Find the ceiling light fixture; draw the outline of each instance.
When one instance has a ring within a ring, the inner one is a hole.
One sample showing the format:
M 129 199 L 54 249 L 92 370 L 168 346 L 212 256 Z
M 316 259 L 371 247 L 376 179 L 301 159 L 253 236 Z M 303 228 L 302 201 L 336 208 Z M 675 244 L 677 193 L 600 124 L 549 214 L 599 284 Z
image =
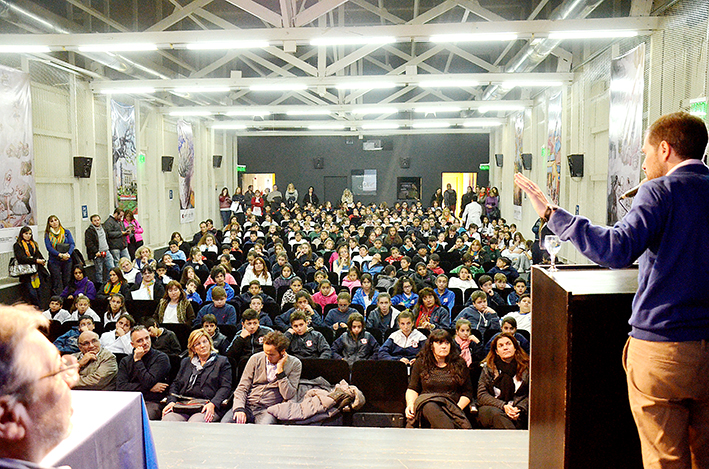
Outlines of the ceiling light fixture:
M 159 48 L 154 44 L 148 43 L 135 43 L 113 44 L 110 43 L 106 44 L 97 44 L 83 45 L 78 47 L 79 52 L 130 52 L 155 51 Z
M 40 45 L 0 45 L 0 53 L 47 53 L 51 51 L 48 46 Z
M 470 42 L 482 42 L 505 41 L 514 41 L 519 37 L 514 33 L 470 33 L 468 34 L 444 34 L 431 36 L 429 39 L 430 42 L 441 43 Z
M 266 110 L 259 110 L 253 109 L 255 110 L 238 110 L 230 111 L 226 112 L 225 116 L 258 116 L 263 117 L 267 116 L 271 114 L 271 112 Z
M 199 86 L 193 86 L 189 87 L 183 87 L 175 88 L 173 91 L 177 93 L 204 93 L 229 92 L 231 89 L 227 86 L 215 86 L 211 87 Z
M 286 115 L 291 116 L 307 116 L 326 115 L 330 115 L 331 111 L 327 109 L 294 109 L 286 112 Z

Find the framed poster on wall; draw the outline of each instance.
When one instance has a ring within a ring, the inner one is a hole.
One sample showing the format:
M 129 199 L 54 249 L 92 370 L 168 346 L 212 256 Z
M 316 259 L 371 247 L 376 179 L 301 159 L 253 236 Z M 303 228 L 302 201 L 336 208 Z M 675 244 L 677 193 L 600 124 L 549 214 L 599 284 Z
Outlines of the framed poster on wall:
M 399 177 L 397 180 L 397 200 L 420 200 L 421 177 Z
M 351 186 L 353 195 L 358 195 L 362 196 L 371 195 L 376 195 L 377 191 L 377 170 L 351 170 Z

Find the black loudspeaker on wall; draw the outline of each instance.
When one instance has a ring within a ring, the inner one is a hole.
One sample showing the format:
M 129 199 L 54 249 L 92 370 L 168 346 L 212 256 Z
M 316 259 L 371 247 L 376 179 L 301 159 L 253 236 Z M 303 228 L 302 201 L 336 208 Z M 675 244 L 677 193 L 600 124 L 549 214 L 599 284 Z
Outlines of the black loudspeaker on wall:
M 584 173 L 584 154 L 573 154 L 567 156 L 569 167 L 570 177 L 583 177 Z
M 410 157 L 401 157 L 400 160 L 400 167 L 406 169 L 406 168 L 410 168 L 411 160 L 410 162 Z
M 78 156 L 74 158 L 74 177 L 83 178 L 89 178 L 91 175 L 92 162 L 92 158 Z
M 532 154 L 530 153 L 522 153 L 521 156 L 524 170 L 531 170 L 532 168 Z
M 213 155 L 213 167 L 216 168 L 220 168 L 222 163 L 222 155 Z
M 503 154 L 494 154 L 495 158 L 496 166 L 498 167 L 502 167 L 503 165 Z
M 162 156 L 162 171 L 165 172 L 171 172 L 172 170 L 173 163 L 174 159 L 174 157 L 170 156 Z
M 313 158 L 313 165 L 314 169 L 324 169 L 324 158 L 322 157 L 315 157 L 317 158 Z

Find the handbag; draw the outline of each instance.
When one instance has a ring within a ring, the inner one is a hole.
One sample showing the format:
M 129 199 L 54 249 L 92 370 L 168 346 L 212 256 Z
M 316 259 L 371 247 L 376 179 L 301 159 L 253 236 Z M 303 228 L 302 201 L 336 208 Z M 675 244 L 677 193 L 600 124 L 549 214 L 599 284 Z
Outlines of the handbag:
M 64 254 L 68 253 L 70 248 L 70 244 L 68 243 L 57 243 L 55 247 L 56 251 L 60 253 Z
M 11 277 L 18 277 L 26 275 L 37 274 L 37 264 L 26 264 L 18 263 L 14 257 L 9 260 L 8 272 Z
M 209 403 L 210 401 L 206 399 L 193 398 L 185 396 L 175 394 L 171 394 L 174 398 L 180 399 L 174 404 L 173 411 L 177 413 L 192 414 L 199 413 L 205 405 Z

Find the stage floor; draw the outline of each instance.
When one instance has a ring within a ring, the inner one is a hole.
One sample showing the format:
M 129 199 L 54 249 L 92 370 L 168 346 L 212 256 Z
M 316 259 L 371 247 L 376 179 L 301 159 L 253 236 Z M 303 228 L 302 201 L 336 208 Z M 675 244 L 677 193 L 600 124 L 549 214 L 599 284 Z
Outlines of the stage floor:
M 169 469 L 284 468 L 352 468 L 453 469 L 457 468 L 474 469 L 505 468 L 528 469 L 528 431 L 500 430 L 442 430 L 389 428 L 268 426 L 225 424 L 193 424 L 170 422 L 151 422 L 160 469 Z

